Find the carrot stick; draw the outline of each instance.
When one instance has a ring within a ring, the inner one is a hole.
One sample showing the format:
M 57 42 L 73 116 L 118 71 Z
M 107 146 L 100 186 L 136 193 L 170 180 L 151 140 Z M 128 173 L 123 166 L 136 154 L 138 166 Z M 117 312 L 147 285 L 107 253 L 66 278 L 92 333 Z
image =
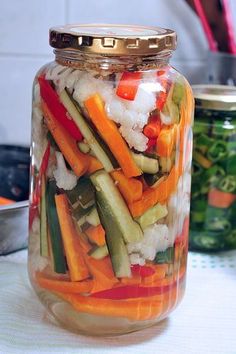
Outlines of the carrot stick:
M 176 146 L 177 130 L 177 125 L 175 124 L 170 128 L 162 128 L 158 137 L 157 136 L 156 146 L 157 154 L 162 157 L 170 157 L 173 151 Z
M 154 284 L 158 284 L 158 281 L 162 280 L 165 278 L 168 265 L 164 264 L 159 264 L 161 265 L 154 266 L 155 272 L 154 274 L 148 277 L 143 278 L 142 281 L 142 285 L 154 286 Z
M 85 232 L 91 242 L 92 242 L 99 246 L 103 246 L 104 245 L 106 241 L 105 240 L 105 231 L 100 223 L 98 226 L 92 226 L 87 229 L 86 230 Z
M 131 203 L 140 199 L 141 199 L 142 195 L 142 191 L 143 187 L 142 182 L 134 178 L 128 178 L 124 175 L 122 171 L 116 170 L 110 173 L 113 179 L 117 184 L 117 186 L 125 200 L 129 203 Z
M 60 195 L 56 195 L 55 198 L 56 205 L 62 236 L 67 261 L 70 274 L 71 281 L 78 281 L 86 279 L 90 276 L 89 272 L 84 260 L 83 255 L 82 249 L 79 242 L 79 238 L 76 231 L 75 226 L 71 217 L 71 213 L 69 207 L 68 201 L 64 193 Z
M 148 300 L 138 299 L 132 301 L 120 300 L 101 299 L 71 294 L 57 293 L 57 295 L 69 302 L 77 311 L 89 313 L 97 315 L 113 317 L 122 317 L 138 321 L 151 319 L 156 317 L 162 314 L 163 308 L 163 302 L 154 300 L 152 301 Z
M 77 146 L 75 139 L 71 137 L 61 124 L 57 121 L 50 111 L 43 99 L 41 105 L 43 113 L 47 126 L 65 158 L 77 176 L 79 177 L 84 174 L 87 170 L 89 166 L 89 161 L 86 155 L 81 152 Z
M 40 287 L 48 290 L 56 292 L 69 293 L 85 293 L 90 292 L 93 286 L 93 281 L 91 280 L 86 280 L 77 282 L 73 281 L 69 281 L 50 278 L 41 272 L 37 272 L 35 276 L 36 282 Z
M 213 189 L 209 191 L 208 196 L 208 204 L 211 206 L 219 208 L 228 208 L 236 199 L 236 194 L 229 193 L 220 191 L 221 190 Z
M 100 161 L 93 156 L 89 155 L 87 155 L 88 160 L 89 164 L 89 165 L 86 172 L 87 174 L 91 174 L 98 170 L 103 168 L 103 166 Z
M 131 154 L 124 140 L 120 134 L 118 129 L 114 122 L 108 118 L 104 108 L 104 104 L 101 98 L 97 93 L 89 98 L 84 102 L 86 108 L 92 121 L 100 134 L 109 147 L 111 151 L 117 160 L 124 173 L 126 177 L 132 177 L 141 175 L 141 170 L 137 167 Z
M 106 257 L 102 259 L 98 260 L 91 258 L 93 257 L 85 256 L 86 262 L 86 263 L 93 278 L 93 288 L 91 292 L 92 293 L 93 293 L 111 288 L 117 283 L 118 283 L 118 279 L 115 276 L 112 267 L 111 261 L 109 257 Z
M 148 209 L 154 205 L 159 202 L 164 203 L 176 189 L 178 181 L 178 169 L 174 166 L 173 166 L 167 178 L 163 181 L 156 187 L 154 188 L 150 188 L 145 191 L 144 192 L 141 199 L 135 202 L 131 203 L 128 204 L 129 209 L 133 217 L 137 217 L 141 215 Z

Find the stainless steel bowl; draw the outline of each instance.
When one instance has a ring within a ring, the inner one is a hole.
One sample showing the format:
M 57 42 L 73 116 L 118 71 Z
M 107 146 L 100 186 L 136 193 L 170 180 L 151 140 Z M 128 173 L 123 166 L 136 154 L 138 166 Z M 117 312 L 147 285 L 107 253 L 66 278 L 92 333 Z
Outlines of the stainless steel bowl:
M 10 253 L 27 247 L 28 239 L 28 212 L 29 210 L 28 205 L 28 201 L 23 201 L 21 202 L 16 202 L 16 203 L 0 207 L 0 255 L 8 254 Z

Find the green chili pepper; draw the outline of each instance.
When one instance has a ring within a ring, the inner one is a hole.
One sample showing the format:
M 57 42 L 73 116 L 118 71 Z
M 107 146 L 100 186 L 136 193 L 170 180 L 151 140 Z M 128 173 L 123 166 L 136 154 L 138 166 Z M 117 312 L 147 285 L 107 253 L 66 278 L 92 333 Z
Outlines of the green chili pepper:
M 229 193 L 233 193 L 236 189 L 236 176 L 230 175 L 228 175 L 221 179 L 218 185 L 218 187 L 221 191 Z
M 199 150 L 204 154 L 206 153 L 209 148 L 210 148 L 213 143 L 213 140 L 206 135 L 205 134 L 199 135 L 201 136 L 196 137 L 195 142 L 195 147 Z
M 208 132 L 209 128 L 208 123 L 204 122 L 197 122 L 195 121 L 193 130 L 195 135 L 198 134 L 208 134 Z
M 213 232 L 218 234 L 222 236 L 222 237 L 228 234 L 231 230 L 232 229 L 231 224 L 228 220 L 224 219 L 220 219 L 215 217 L 211 220 L 206 220 L 205 225 L 205 227 L 206 231 Z
M 216 233 L 212 232 L 201 231 L 199 232 L 190 230 L 190 247 L 194 249 L 197 249 L 203 251 L 214 251 L 218 250 L 223 249 L 224 245 L 224 243 L 223 238 Z
M 227 153 L 227 144 L 223 141 L 216 141 L 209 149 L 207 153 L 207 157 L 210 161 L 214 162 L 218 161 L 223 158 L 226 157 Z
M 200 212 L 195 211 L 191 212 L 191 221 L 195 223 L 203 223 L 205 220 L 205 211 L 201 212 Z

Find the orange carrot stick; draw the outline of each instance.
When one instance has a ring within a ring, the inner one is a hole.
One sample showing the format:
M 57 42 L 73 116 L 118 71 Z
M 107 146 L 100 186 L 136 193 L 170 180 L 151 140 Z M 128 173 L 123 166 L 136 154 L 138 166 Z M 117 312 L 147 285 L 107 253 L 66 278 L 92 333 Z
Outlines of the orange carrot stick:
M 167 178 L 156 187 L 154 188 L 150 188 L 145 191 L 144 192 L 141 199 L 135 202 L 131 203 L 128 204 L 129 209 L 134 218 L 141 215 L 148 209 L 154 205 L 159 202 L 164 203 L 176 189 L 178 181 L 178 169 L 174 166 L 173 166 Z
M 142 182 L 134 178 L 128 178 L 124 175 L 122 171 L 118 170 L 116 170 L 110 173 L 113 179 L 117 184 L 117 186 L 125 200 L 129 203 L 131 203 L 140 199 L 141 199 L 142 195 L 142 191 L 143 187 Z
M 162 128 L 158 137 L 157 136 L 156 146 L 157 154 L 162 157 L 170 157 L 173 151 L 176 146 L 177 130 L 177 125 L 175 124 L 170 128 Z
M 115 276 L 112 267 L 111 261 L 109 257 L 106 257 L 102 259 L 98 260 L 91 258 L 93 257 L 85 256 L 86 262 L 86 263 L 93 278 L 93 288 L 91 292 L 92 293 L 93 293 L 111 288 L 117 283 L 118 283 L 118 279 Z
M 97 93 L 89 98 L 84 102 L 86 108 L 92 121 L 100 134 L 109 147 L 111 151 L 117 160 L 124 173 L 126 177 L 132 177 L 141 175 L 141 171 L 136 164 L 128 148 L 117 127 L 113 121 L 108 118 L 104 108 L 104 104 L 101 98 Z
M 50 111 L 43 99 L 41 105 L 43 113 L 47 126 L 60 149 L 63 155 L 77 176 L 79 177 L 84 174 L 87 170 L 89 166 L 89 161 L 86 155 L 81 152 L 77 146 L 75 139 L 71 137 L 61 124 L 57 121 Z
M 82 249 L 80 245 L 78 236 L 72 219 L 71 214 L 69 207 L 68 201 L 65 194 L 57 195 L 55 197 L 56 206 L 62 235 L 62 237 L 67 261 L 71 280 L 76 281 L 84 280 L 90 276 L 89 272 L 84 260 L 83 255 Z
M 40 287 L 54 292 L 71 293 L 86 293 L 90 292 L 93 286 L 93 281 L 91 280 L 86 280 L 77 282 L 71 281 L 62 280 L 53 278 L 51 278 L 40 272 L 37 272 L 35 276 L 36 282 Z
M 92 226 L 87 229 L 86 230 L 85 232 L 91 242 L 94 243 L 99 246 L 103 246 L 104 245 L 106 241 L 105 240 L 105 231 L 100 223 L 98 226 Z
M 91 174 L 98 170 L 103 168 L 103 166 L 100 161 L 93 156 L 89 155 L 87 155 L 88 160 L 89 164 L 88 168 L 86 172 L 87 174 Z
M 101 299 L 71 294 L 56 293 L 59 296 L 69 302 L 77 311 L 82 312 L 89 313 L 97 315 L 113 317 L 122 317 L 127 318 L 131 320 L 146 320 L 154 318 L 161 315 L 163 309 L 163 305 L 161 301 L 137 299 L 132 301 L 120 300 Z
M 10 204 L 15 203 L 15 201 L 8 199 L 4 197 L 0 197 L 0 207 L 2 205 L 6 205 Z

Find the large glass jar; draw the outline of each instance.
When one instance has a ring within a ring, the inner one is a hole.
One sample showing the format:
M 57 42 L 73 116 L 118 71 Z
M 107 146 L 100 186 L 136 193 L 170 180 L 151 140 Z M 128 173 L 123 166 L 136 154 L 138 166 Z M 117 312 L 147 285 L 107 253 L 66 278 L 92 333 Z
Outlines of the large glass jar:
M 235 216 L 236 210 L 236 91 L 235 87 L 226 86 L 202 85 L 195 85 L 194 92 L 196 104 L 194 132 L 193 173 L 192 177 L 191 210 L 190 248 L 205 251 L 217 251 L 225 249 L 232 249 L 236 248 L 236 220 Z
M 185 283 L 188 234 L 192 139 L 193 99 L 191 89 L 185 78 L 169 65 L 169 59 L 176 45 L 176 32 L 159 28 L 119 26 L 78 25 L 50 29 L 50 43 L 55 49 L 56 60 L 40 69 L 35 78 L 33 92 L 31 189 L 30 210 L 29 269 L 31 282 L 38 296 L 53 318 L 65 327 L 80 333 L 100 335 L 119 334 L 137 330 L 155 324 L 166 316 L 179 302 L 183 295 Z

